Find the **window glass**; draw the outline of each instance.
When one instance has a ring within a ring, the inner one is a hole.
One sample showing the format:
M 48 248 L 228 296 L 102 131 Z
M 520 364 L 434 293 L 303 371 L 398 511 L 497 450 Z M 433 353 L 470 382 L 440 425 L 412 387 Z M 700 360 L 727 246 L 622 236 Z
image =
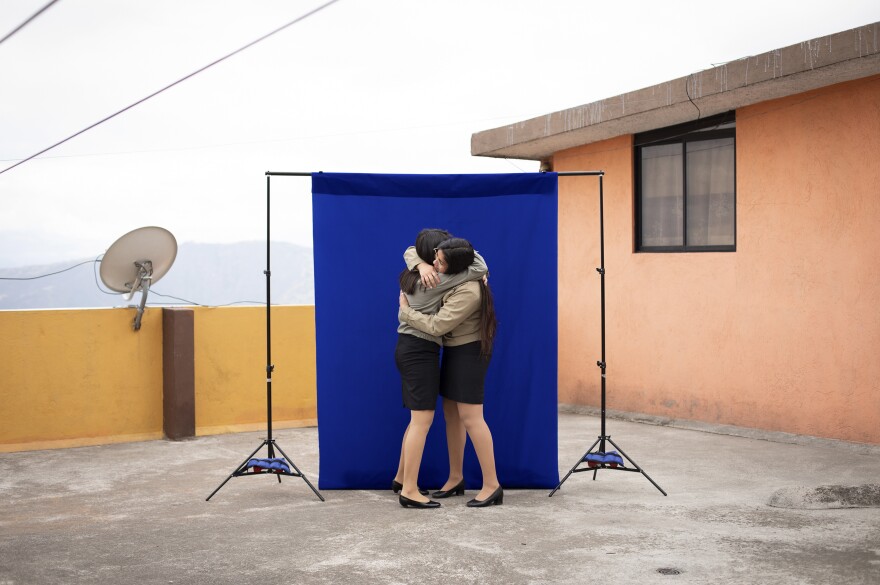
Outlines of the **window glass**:
M 734 245 L 734 163 L 735 147 L 733 138 L 687 142 L 687 242 L 689 246 Z
M 727 113 L 638 134 L 634 137 L 635 151 L 635 220 L 636 250 L 650 252 L 736 251 L 736 168 L 735 112 Z
M 641 215 L 643 219 L 641 229 L 642 244 L 649 246 L 679 246 L 683 244 L 683 191 L 682 144 L 667 144 L 669 145 L 650 146 L 642 148 L 642 180 Z

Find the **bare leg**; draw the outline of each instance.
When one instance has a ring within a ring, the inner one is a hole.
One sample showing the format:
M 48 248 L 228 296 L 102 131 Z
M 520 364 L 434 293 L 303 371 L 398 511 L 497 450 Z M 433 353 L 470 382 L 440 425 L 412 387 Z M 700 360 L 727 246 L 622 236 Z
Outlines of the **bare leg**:
M 463 479 L 463 460 L 467 434 L 464 426 L 459 415 L 458 403 L 443 397 L 443 408 L 446 425 L 446 433 L 449 461 L 449 475 L 447 481 L 440 490 L 447 491 L 458 485 Z
M 434 415 L 434 410 L 412 410 L 410 423 L 406 435 L 404 446 L 404 479 L 401 495 L 418 502 L 426 502 L 430 500 L 421 495 L 417 485 L 419 470 L 424 449 L 426 437 L 432 423 Z
M 475 499 L 484 500 L 493 494 L 500 485 L 497 477 L 494 454 L 494 446 L 492 436 L 483 416 L 483 404 L 473 404 L 457 403 L 460 418 L 473 444 L 481 467 L 483 478 L 482 490 L 476 495 Z
M 409 429 L 409 424 L 408 424 L 402 439 L 401 449 L 399 462 L 399 466 L 396 474 L 393 480 L 401 484 L 403 483 L 404 473 L 404 454 L 407 436 Z

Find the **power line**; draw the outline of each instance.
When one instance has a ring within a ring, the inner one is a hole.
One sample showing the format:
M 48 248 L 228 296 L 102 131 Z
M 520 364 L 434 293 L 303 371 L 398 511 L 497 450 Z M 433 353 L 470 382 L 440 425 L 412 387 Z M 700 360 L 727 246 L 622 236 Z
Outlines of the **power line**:
M 207 305 L 172 295 L 159 293 L 151 288 L 149 293 L 155 295 L 162 297 L 174 299 L 192 305 L 202 307 L 225 307 L 240 304 L 265 305 L 265 301 L 240 300 L 218 305 Z M 168 304 L 167 302 L 162 304 Z
M 103 259 L 104 254 L 102 253 L 96 257 L 95 262 L 93 266 L 93 274 L 96 286 L 99 291 L 104 294 L 114 296 L 118 295 L 119 293 L 114 291 L 106 290 L 102 287 L 99 281 L 97 266 Z
M 82 262 L 67 268 L 54 272 L 46 274 L 36 276 L 28 277 L 0 277 L 0 280 L 21 281 L 35 280 L 63 273 L 78 267 L 87 264 L 100 262 L 96 259 Z
M 205 306 L 200 303 L 172 295 L 166 294 L 157 293 L 154 289 L 150 289 L 150 293 L 162 297 L 174 299 L 191 305 L 200 306 Z
M 93 264 L 93 270 L 97 289 L 101 292 L 108 295 L 115 296 L 122 294 L 118 292 L 104 290 L 98 281 L 97 266 L 102 260 L 103 254 L 99 254 L 95 259 L 84 261 L 64 269 L 49 273 L 30 277 L 0 277 L 0 281 L 24 281 L 35 280 L 63 273 L 86 264 Z M 218 305 L 207 305 L 172 295 L 159 293 L 155 289 L 151 289 L 150 293 L 157 296 L 174 299 L 195 306 L 206 307 L 210 306 L 223 307 L 241 304 L 251 304 L 258 305 L 265 303 L 262 301 L 240 300 Z
M 21 24 L 10 32 L 0 40 L 0 45 L 36 18 L 59 0 L 52 0 L 48 3 Z
M 694 101 L 690 95 L 689 86 L 690 79 L 694 79 L 695 93 L 696 95 L 696 78 L 695 74 L 691 74 L 686 80 L 686 94 L 691 104 L 696 108 L 698 113 L 697 120 L 701 119 L 701 111 L 698 105 Z
M 52 145 L 0 171 L 2 174 L 57 147 L 99 125 L 150 99 L 188 79 L 237 54 L 289 27 L 319 12 L 325 8 L 337 2 L 339 0 L 331 0 L 318 7 L 230 53 L 197 70 L 153 93 L 114 113 Z

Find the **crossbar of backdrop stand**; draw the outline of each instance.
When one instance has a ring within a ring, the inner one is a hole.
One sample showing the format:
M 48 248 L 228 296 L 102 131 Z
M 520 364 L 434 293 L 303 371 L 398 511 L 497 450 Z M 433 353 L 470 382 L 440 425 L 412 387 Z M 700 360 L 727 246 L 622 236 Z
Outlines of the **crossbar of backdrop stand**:
M 573 172 L 557 172 L 557 176 L 603 176 L 605 171 L 575 171 Z M 267 171 L 265 174 L 269 176 L 311 176 L 315 174 L 320 174 L 324 171 L 312 172 L 279 172 Z

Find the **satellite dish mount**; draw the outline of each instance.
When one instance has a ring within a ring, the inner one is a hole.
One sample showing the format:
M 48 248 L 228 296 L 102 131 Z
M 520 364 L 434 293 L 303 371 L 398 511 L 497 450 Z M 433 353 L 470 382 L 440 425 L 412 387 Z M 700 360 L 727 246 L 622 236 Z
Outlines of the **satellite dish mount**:
M 133 297 L 135 291 L 142 290 L 141 298 L 133 324 L 133 328 L 136 332 L 140 329 L 141 321 L 145 307 L 153 272 L 152 263 L 150 260 L 138 261 L 134 263 L 138 270 L 138 273 L 134 283 L 131 286 L 130 291 L 126 296 L 127 301 Z

